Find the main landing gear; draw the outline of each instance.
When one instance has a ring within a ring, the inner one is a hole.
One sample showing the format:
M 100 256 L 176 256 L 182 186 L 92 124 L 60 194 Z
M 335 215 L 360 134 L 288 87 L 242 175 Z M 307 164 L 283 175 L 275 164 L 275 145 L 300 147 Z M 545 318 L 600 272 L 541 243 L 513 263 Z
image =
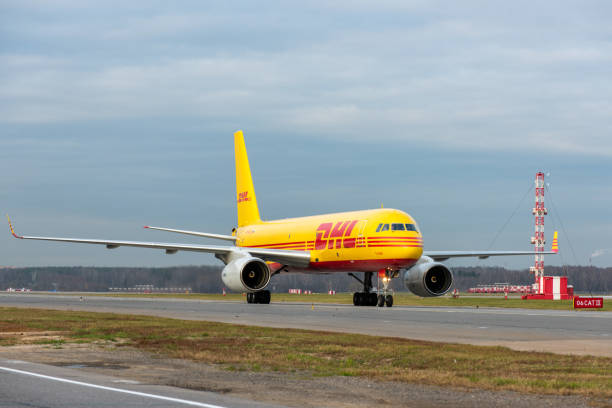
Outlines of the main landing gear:
M 250 292 L 246 294 L 247 299 L 247 303 L 268 304 L 270 303 L 271 297 L 270 291 L 266 290 L 255 292 Z
M 354 306 L 373 306 L 384 307 L 385 305 L 388 307 L 392 307 L 393 303 L 393 296 L 389 294 L 384 294 L 387 292 L 386 287 L 384 292 L 379 294 L 376 291 L 372 291 L 372 280 L 373 272 L 364 272 L 364 280 L 359 279 L 356 275 L 350 273 L 348 274 L 364 285 L 363 292 L 355 292 L 353 295 L 353 302 Z

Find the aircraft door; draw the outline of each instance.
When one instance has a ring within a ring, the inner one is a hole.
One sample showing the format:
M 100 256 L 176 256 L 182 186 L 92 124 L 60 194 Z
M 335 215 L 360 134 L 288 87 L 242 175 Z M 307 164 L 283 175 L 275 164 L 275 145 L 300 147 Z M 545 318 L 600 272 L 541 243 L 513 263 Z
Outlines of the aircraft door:
M 366 225 L 367 227 L 368 220 L 364 220 L 359 222 L 358 226 L 359 226 L 357 239 L 356 246 L 359 247 L 366 247 L 366 241 L 367 239 L 365 235 Z

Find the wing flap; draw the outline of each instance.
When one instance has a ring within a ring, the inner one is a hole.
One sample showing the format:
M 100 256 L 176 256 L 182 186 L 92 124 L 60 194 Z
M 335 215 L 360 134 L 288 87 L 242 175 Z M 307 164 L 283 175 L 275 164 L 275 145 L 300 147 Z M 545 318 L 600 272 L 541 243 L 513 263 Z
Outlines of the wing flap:
M 145 229 L 157 230 L 176 233 L 196 236 L 215 239 L 231 241 L 236 243 L 237 238 L 233 236 L 219 234 L 209 233 L 194 231 L 175 229 L 159 227 L 149 226 L 144 226 Z

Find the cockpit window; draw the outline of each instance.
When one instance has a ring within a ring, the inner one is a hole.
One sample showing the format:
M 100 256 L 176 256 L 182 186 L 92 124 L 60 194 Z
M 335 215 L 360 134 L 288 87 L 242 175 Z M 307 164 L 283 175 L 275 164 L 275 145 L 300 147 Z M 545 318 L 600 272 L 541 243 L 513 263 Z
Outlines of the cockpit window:
M 404 224 L 400 223 L 393 223 L 392 226 L 392 231 L 404 231 L 405 229 Z
M 389 229 L 389 224 L 384 224 L 381 230 L 382 231 L 388 231 Z
M 380 224 L 379 224 L 376 230 L 376 232 L 380 232 L 381 229 L 383 225 L 382 223 Z
M 407 232 L 408 231 L 417 231 L 416 226 L 413 224 L 405 224 Z

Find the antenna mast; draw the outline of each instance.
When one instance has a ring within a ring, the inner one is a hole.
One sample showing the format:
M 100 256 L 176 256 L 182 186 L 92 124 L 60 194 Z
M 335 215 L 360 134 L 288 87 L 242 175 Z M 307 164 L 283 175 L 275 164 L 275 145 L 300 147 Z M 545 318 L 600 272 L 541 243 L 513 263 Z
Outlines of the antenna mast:
M 536 293 L 543 294 L 544 290 L 543 278 L 544 274 L 544 254 L 543 254 L 545 245 L 544 224 L 544 217 L 547 213 L 547 210 L 544 205 L 544 200 L 545 184 L 544 178 L 545 176 L 543 172 L 537 172 L 535 180 L 535 206 L 532 211 L 535 218 L 535 236 L 531 238 L 531 243 L 534 244 L 535 259 L 534 266 L 530 267 L 530 272 L 534 274 Z

